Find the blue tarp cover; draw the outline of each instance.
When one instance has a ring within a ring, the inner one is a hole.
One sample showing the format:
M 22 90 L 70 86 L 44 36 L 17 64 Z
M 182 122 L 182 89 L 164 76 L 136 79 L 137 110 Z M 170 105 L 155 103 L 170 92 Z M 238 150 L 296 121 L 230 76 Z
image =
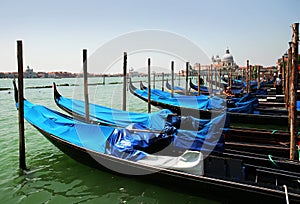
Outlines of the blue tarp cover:
M 144 157 L 148 152 L 149 154 L 156 153 L 165 155 L 168 154 L 174 154 L 174 152 L 183 152 L 186 150 L 193 150 L 200 151 L 203 153 L 208 154 L 212 152 L 224 152 L 224 144 L 223 127 L 221 127 L 225 120 L 226 114 L 224 113 L 203 125 L 202 129 L 198 131 L 194 131 L 182 130 L 174 128 L 168 128 L 160 134 L 138 132 L 134 134 L 130 134 L 127 130 L 121 129 L 116 129 L 108 139 L 108 144 L 106 150 L 107 153 L 121 158 L 125 158 L 131 160 L 138 160 Z M 141 128 L 140 126 L 135 128 Z
M 73 144 L 99 152 L 104 153 L 105 149 L 106 140 L 113 132 L 115 128 L 82 123 L 64 115 L 56 111 L 50 109 L 44 106 L 37 105 L 33 104 L 26 100 L 24 100 L 24 116 L 27 121 L 31 124 L 49 133 Z
M 166 104 L 172 105 L 172 106 L 189 108 L 205 110 L 222 110 L 226 108 L 226 102 L 224 99 L 217 97 L 211 97 L 204 95 L 196 96 L 174 95 L 173 99 L 170 94 L 172 93 L 165 92 L 155 89 L 151 89 L 151 100 Z M 139 95 L 145 99 L 148 99 L 148 93 L 147 89 L 143 90 L 137 89 L 134 91 Z
M 227 106 L 226 100 L 216 96 L 211 97 L 203 95 L 197 96 L 192 96 L 176 95 L 172 98 L 170 93 L 161 91 L 156 89 L 151 89 L 151 100 L 170 105 L 178 107 L 206 110 L 225 110 Z M 250 94 L 246 94 L 246 95 L 240 98 L 234 98 L 235 107 L 227 109 L 228 112 L 249 113 L 253 113 L 258 104 L 258 99 L 254 97 Z M 136 89 L 135 92 L 139 95 L 143 97 L 144 99 L 148 99 L 148 91 L 144 90 Z
M 149 113 L 143 113 L 131 112 L 114 109 L 107 107 L 95 104 L 89 103 L 90 113 L 90 118 L 103 124 L 107 125 L 111 125 L 119 127 L 125 127 L 129 126 L 134 123 L 139 125 L 139 127 L 154 130 L 160 130 L 164 129 L 168 122 L 168 121 L 172 121 L 171 126 L 175 126 L 176 128 L 192 130 L 197 130 L 202 128 L 204 124 L 208 123 L 210 121 L 207 119 L 200 119 L 189 116 L 178 116 L 167 109 L 160 110 L 160 111 L 148 114 Z M 70 110 L 79 115 L 85 118 L 85 103 L 79 100 L 71 99 L 60 96 L 56 101 L 59 105 Z
M 224 139 L 222 134 L 224 121 L 226 117 L 225 113 L 209 121 L 203 122 L 201 125 L 201 130 L 197 131 L 178 130 L 167 123 L 162 133 L 153 133 L 134 131 L 134 132 L 126 129 L 88 124 L 72 119 L 72 118 L 43 106 L 33 104 L 26 100 L 24 102 L 24 114 L 27 121 L 34 126 L 48 133 L 78 146 L 102 153 L 110 154 L 122 158 L 135 161 L 141 159 L 149 153 L 153 153 L 167 147 L 173 150 L 184 150 L 189 149 L 208 152 L 213 151 L 221 152 L 224 148 Z M 136 129 L 144 130 L 144 127 L 137 124 L 132 124 Z
M 89 104 L 90 118 L 104 124 L 113 125 L 120 127 L 125 127 L 132 123 L 137 123 L 142 126 L 148 129 L 160 130 L 164 128 L 166 119 L 169 114 L 174 114 L 170 110 L 166 109 L 161 110 L 157 112 L 149 114 L 145 113 L 130 112 L 114 109 L 99 105 L 93 104 Z M 82 101 L 74 99 L 69 99 L 62 96 L 55 101 L 60 105 L 82 116 L 85 116 L 85 103 Z

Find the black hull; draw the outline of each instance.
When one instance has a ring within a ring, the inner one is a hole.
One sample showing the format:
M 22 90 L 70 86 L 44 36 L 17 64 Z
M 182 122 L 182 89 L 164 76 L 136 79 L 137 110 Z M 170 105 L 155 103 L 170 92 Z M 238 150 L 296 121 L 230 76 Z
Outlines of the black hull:
M 259 203 L 281 203 L 285 202 L 285 194 L 282 189 L 278 190 L 254 186 L 250 184 L 245 184 L 233 181 L 229 181 L 205 176 L 198 176 L 165 169 L 159 169 L 152 167 L 139 164 L 107 155 L 94 152 L 77 146 L 67 142 L 47 133 L 42 130 L 38 129 L 47 139 L 63 152 L 75 160 L 81 163 L 91 167 L 110 172 L 118 173 L 118 169 L 122 170 L 126 169 L 129 171 L 139 172 L 144 175 L 135 176 L 129 175 L 123 175 L 136 179 L 161 185 L 169 189 L 207 198 L 216 200 L 227 203 L 236 203 L 245 202 L 245 198 L 247 202 Z M 289 199 L 290 203 L 300 202 L 300 195 L 289 193 Z M 117 172 L 105 167 L 112 165 L 117 171 Z

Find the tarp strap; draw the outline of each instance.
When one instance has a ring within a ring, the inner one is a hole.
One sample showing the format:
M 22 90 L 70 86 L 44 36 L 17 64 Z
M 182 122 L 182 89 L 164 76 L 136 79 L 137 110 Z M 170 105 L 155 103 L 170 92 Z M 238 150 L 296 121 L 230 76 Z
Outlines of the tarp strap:
M 268 155 L 269 160 L 276 166 L 278 167 L 278 166 L 274 160 L 272 159 L 272 155 Z
M 289 204 L 289 200 L 288 195 L 287 186 L 285 185 L 283 185 L 285 191 L 286 203 Z

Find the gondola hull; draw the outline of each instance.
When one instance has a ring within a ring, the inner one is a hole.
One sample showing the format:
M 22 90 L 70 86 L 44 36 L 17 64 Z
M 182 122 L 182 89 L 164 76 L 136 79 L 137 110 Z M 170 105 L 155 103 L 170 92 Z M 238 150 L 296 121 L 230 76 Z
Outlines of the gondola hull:
M 199 196 L 224 202 L 233 203 L 238 203 L 243 202 L 246 198 L 247 202 L 260 203 L 272 202 L 273 203 L 282 203 L 286 201 L 286 196 L 283 190 L 273 190 L 261 187 L 255 187 L 249 184 L 243 184 L 236 181 L 227 181 L 217 178 L 202 176 L 197 176 L 181 172 L 147 166 L 121 159 L 111 156 L 91 151 L 67 142 L 44 131 L 38 128 L 37 128 L 48 140 L 63 152 L 75 160 L 88 166 L 102 170 L 119 174 L 125 170 L 129 172 L 139 172 L 140 175 L 121 174 L 135 179 L 139 178 L 141 181 L 150 182 L 177 191 L 188 193 L 192 195 Z M 288 195 L 290 203 L 296 202 L 294 203 L 300 202 L 300 195 L 294 194 L 290 194 Z M 115 169 L 106 168 L 111 166 Z

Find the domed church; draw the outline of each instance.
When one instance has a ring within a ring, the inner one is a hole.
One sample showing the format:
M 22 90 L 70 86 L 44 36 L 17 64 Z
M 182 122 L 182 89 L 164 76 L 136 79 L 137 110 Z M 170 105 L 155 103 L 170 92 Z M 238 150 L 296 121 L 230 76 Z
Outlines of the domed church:
M 225 53 L 222 58 L 222 59 L 217 55 L 212 57 L 212 62 L 214 66 L 225 69 L 225 70 L 229 69 L 233 69 L 234 70 L 238 67 L 234 61 L 234 59 L 228 48 L 227 48 Z
M 230 53 L 229 49 L 227 47 L 226 52 L 223 57 L 222 60 L 223 67 L 224 66 L 232 66 L 234 65 L 234 61 L 233 57 Z

